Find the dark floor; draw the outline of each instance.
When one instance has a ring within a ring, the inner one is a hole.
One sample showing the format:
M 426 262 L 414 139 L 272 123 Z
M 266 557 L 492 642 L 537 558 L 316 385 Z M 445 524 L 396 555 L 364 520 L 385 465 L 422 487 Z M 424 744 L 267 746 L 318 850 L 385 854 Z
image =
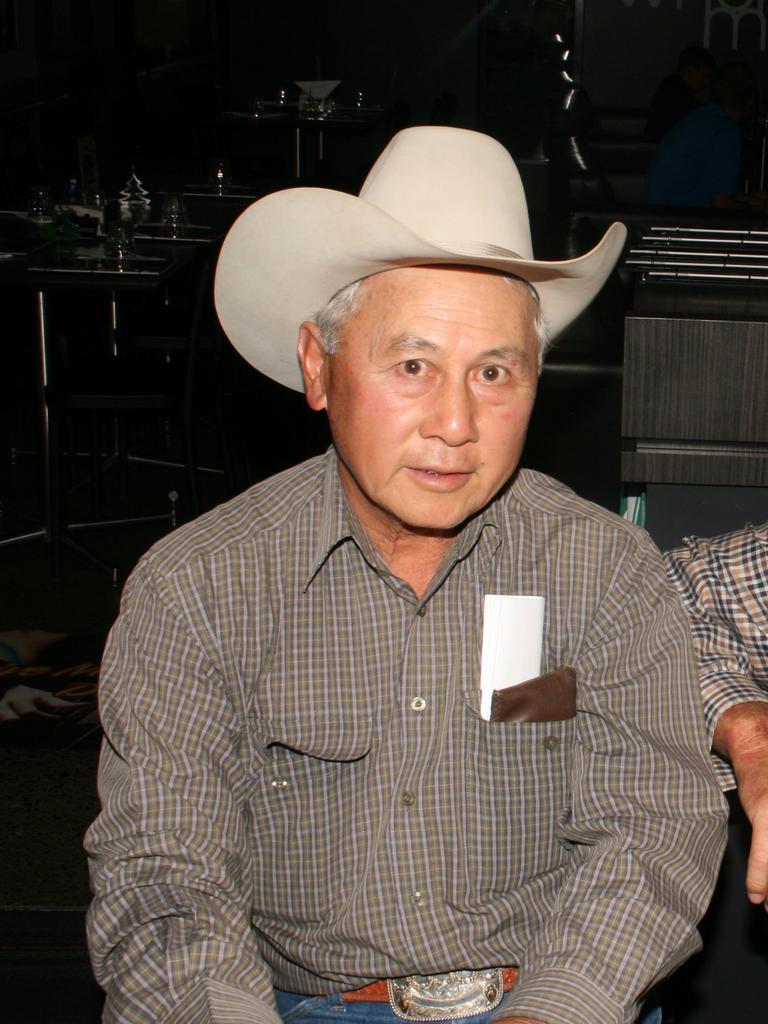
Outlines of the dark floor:
M 95 785 L 99 732 L 92 713 L 74 722 L 27 717 L 18 722 L 0 722 L 0 773 L 5 781 L 0 799 L 0 985 L 4 992 L 2 1018 L 8 1024 L 89 1024 L 100 1018 L 101 995 L 91 976 L 83 934 L 84 911 L 90 897 L 81 836 L 98 809 Z M 65 550 L 61 580 L 52 579 L 49 546 L 39 539 L 0 548 L 0 569 L 4 583 L 0 593 L 0 639 L 21 630 L 73 635 L 81 655 L 74 660 L 96 658 L 118 606 L 119 588 L 113 585 L 111 575 L 72 551 Z M 21 456 L 13 469 L 8 464 L 7 443 L 0 453 L 4 535 L 33 529 L 39 514 L 36 456 Z M 168 521 L 77 533 L 77 537 L 123 577 L 141 553 L 171 525 Z M 182 486 L 179 471 L 129 464 L 129 491 L 138 511 L 168 510 L 167 492 Z M 207 494 L 213 499 L 213 486 L 221 480 L 211 479 Z

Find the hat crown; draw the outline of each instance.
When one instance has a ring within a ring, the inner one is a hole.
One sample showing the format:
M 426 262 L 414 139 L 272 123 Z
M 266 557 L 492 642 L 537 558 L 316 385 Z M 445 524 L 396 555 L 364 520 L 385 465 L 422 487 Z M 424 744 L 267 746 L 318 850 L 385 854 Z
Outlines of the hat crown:
M 360 192 L 360 198 L 382 210 L 426 240 L 441 245 L 449 244 L 457 251 L 497 247 L 527 259 L 533 256 L 526 198 L 519 173 L 509 153 L 500 143 L 486 135 L 462 129 L 434 126 L 407 128 L 394 136 L 371 169 Z
M 533 260 L 526 202 L 518 171 L 508 152 L 497 141 L 477 133 L 448 127 L 426 126 L 408 129 L 395 136 L 374 165 L 358 197 L 338 190 L 304 187 L 270 193 L 249 206 L 232 225 L 221 247 L 215 280 L 215 300 L 222 326 L 239 352 L 260 371 L 291 388 L 302 390 L 303 383 L 296 354 L 297 329 L 303 320 L 311 320 L 329 299 L 348 283 L 401 267 L 427 265 L 467 265 L 520 276 L 536 286 L 543 315 L 554 337 L 581 312 L 601 288 L 620 253 L 627 231 L 614 223 L 594 249 L 582 256 L 561 261 Z

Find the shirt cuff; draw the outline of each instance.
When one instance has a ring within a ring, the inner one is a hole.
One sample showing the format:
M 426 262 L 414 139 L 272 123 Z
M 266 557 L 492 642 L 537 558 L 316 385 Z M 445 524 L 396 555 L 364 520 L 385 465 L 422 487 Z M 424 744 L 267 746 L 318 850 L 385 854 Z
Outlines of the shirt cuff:
M 718 722 L 723 713 L 732 707 L 745 702 L 768 702 L 768 693 L 762 685 L 746 676 L 729 673 L 728 675 L 714 676 L 705 675 L 702 679 L 701 686 L 705 709 L 705 717 L 711 743 Z
M 252 994 L 229 984 L 205 978 L 165 1019 L 164 1024 L 282 1024 L 281 1019 L 274 1009 Z
M 727 694 L 708 698 L 705 692 L 705 714 L 710 744 L 712 744 L 715 730 L 721 716 L 729 709 L 745 702 L 755 702 L 768 703 L 768 694 L 762 686 L 746 677 L 738 676 L 728 677 Z M 729 761 L 713 750 L 711 756 L 717 779 L 722 790 L 727 791 L 736 788 L 736 781 Z
M 625 1009 L 608 997 L 605 991 L 583 976 L 570 971 L 551 969 L 520 978 L 518 984 L 513 988 L 511 996 L 491 1018 L 491 1022 L 517 1016 L 552 1024 L 593 1024 L 597 1020 L 603 1024 L 628 1024 L 636 1019 L 636 1005 Z

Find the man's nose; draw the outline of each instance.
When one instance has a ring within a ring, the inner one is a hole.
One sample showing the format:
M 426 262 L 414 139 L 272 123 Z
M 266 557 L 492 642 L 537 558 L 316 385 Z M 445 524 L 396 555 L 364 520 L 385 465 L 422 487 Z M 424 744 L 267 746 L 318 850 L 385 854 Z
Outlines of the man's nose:
M 437 437 L 451 447 L 478 440 L 475 399 L 467 381 L 460 379 L 453 380 L 445 377 L 426 399 L 426 406 L 421 428 L 421 435 L 426 438 Z

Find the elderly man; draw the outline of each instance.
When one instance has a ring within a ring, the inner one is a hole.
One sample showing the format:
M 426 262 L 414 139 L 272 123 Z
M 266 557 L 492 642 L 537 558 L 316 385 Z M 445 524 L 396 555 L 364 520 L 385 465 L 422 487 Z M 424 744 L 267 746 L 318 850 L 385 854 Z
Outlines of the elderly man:
M 374 166 L 359 197 L 307 187 L 266 196 L 242 215 L 224 243 L 215 284 L 218 314 L 233 343 L 263 372 L 305 393 L 311 408 L 327 412 L 335 445 L 328 453 L 266 481 L 167 538 L 146 555 L 129 581 L 105 659 L 101 686 L 105 744 L 99 782 L 104 809 L 87 835 L 95 894 L 88 927 L 96 975 L 107 991 L 106 1021 L 184 1024 L 296 1021 L 503 1020 L 511 1024 L 616 1024 L 633 1021 L 647 991 L 698 947 L 695 925 L 709 900 L 724 842 L 724 806 L 707 758 L 695 670 L 682 609 L 648 537 L 544 476 L 517 470 L 548 326 L 555 334 L 596 295 L 619 254 L 625 231 L 614 225 L 593 252 L 561 264 L 533 260 L 524 195 L 514 162 L 496 141 L 473 132 L 425 126 L 397 134 Z M 502 602 L 526 596 L 543 609 L 541 625 L 523 628 L 514 603 L 493 648 L 483 610 L 490 595 Z M 485 708 L 480 678 L 518 657 L 529 641 L 542 652 L 530 674 L 501 671 Z

